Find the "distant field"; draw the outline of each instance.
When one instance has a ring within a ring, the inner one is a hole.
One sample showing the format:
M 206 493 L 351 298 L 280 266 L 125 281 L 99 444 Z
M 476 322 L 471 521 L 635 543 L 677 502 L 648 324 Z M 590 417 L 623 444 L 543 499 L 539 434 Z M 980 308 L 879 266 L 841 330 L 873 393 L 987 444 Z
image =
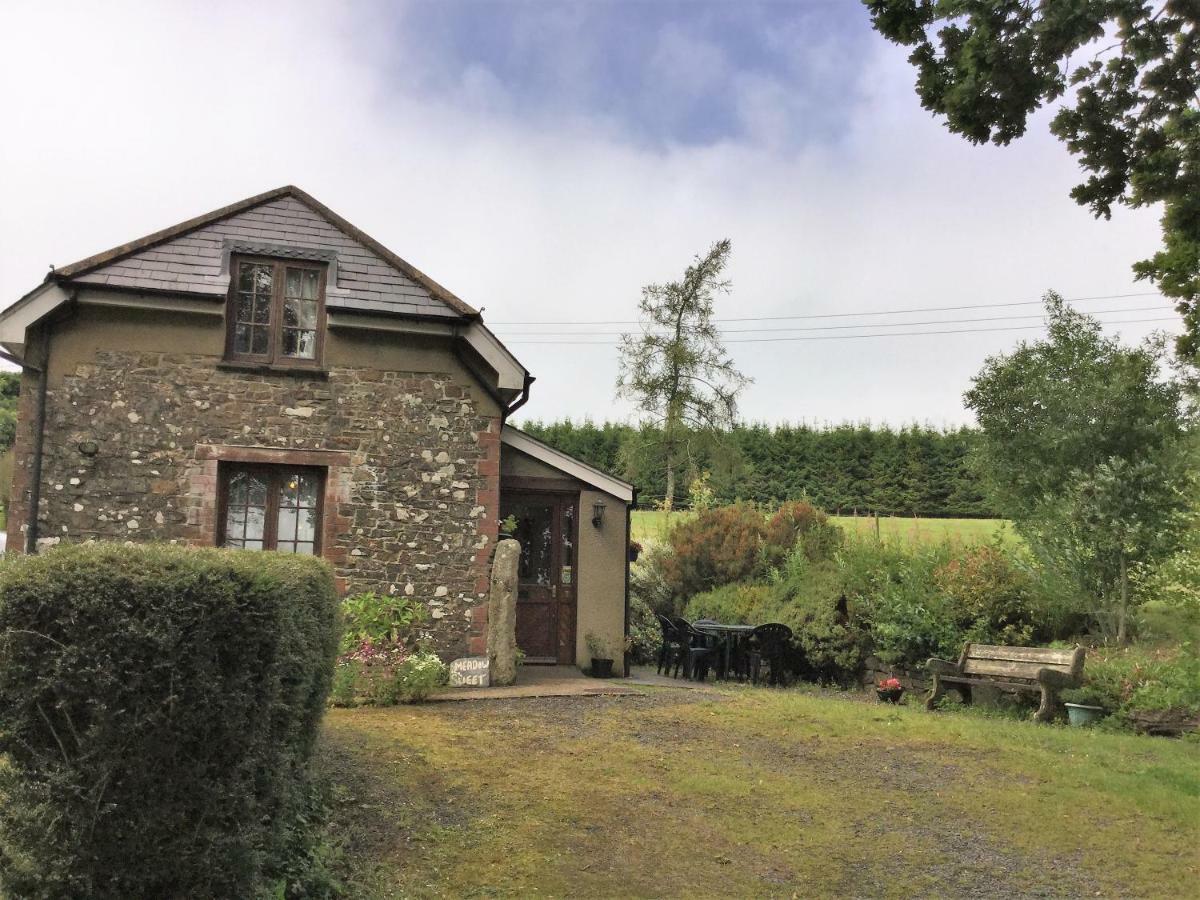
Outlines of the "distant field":
M 988 542 L 998 534 L 1003 534 L 1006 539 L 1015 539 L 1009 523 L 1001 519 L 961 519 L 881 517 L 879 521 L 879 537 L 886 541 L 898 540 L 913 543 L 934 543 L 949 541 L 953 543 L 972 544 Z M 690 512 L 674 512 L 669 521 L 667 513 L 651 510 L 635 510 L 632 515 L 633 539 L 642 543 L 653 543 L 662 539 L 671 522 L 682 521 L 691 516 Z M 867 517 L 833 516 L 832 519 L 848 533 L 862 537 L 875 537 L 875 519 Z

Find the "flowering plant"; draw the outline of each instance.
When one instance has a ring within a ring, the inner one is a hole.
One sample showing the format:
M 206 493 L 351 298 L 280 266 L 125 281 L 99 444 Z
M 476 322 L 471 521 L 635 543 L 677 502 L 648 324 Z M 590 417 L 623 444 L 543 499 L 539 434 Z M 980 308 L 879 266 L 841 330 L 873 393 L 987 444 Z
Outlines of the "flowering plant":
M 894 677 L 888 678 L 878 682 L 878 689 L 885 691 L 903 690 L 903 687 L 900 681 Z

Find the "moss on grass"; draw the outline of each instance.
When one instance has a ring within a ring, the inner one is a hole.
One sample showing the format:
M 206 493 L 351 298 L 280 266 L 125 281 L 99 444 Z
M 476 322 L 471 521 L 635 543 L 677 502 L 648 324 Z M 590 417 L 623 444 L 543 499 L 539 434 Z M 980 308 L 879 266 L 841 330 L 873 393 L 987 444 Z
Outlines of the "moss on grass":
M 854 696 L 744 688 L 710 694 L 662 690 L 635 697 L 495 701 L 380 710 L 333 710 L 326 722 L 324 756 L 343 786 L 338 821 L 354 896 L 759 896 L 1023 894 L 1178 896 L 1199 876 L 1196 853 L 1200 757 L 1195 744 L 874 705 Z

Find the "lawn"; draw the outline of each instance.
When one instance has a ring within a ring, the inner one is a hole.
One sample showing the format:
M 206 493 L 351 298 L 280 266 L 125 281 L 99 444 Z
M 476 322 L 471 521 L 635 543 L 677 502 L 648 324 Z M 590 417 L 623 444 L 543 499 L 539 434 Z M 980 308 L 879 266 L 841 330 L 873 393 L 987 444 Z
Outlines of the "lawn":
M 879 535 L 882 540 L 897 540 L 912 543 L 923 543 L 947 541 L 960 544 L 986 543 L 999 534 L 1008 539 L 1014 539 L 1010 523 L 1001 519 L 954 519 L 898 517 L 881 517 L 878 521 Z M 687 511 L 671 513 L 653 510 L 635 510 L 632 514 L 633 539 L 642 543 L 653 543 L 662 539 L 671 523 L 691 516 Z M 853 536 L 875 537 L 876 522 L 874 518 L 862 516 L 831 516 L 831 519 Z
M 886 707 L 857 696 L 815 691 L 736 688 L 711 692 L 645 688 L 639 696 L 491 701 L 329 712 L 320 757 L 334 779 L 334 829 L 349 893 L 357 897 L 955 896 L 1185 896 L 1199 876 L 1200 753 L 1196 743 L 1072 730 L 958 712 L 927 713 L 918 707 Z

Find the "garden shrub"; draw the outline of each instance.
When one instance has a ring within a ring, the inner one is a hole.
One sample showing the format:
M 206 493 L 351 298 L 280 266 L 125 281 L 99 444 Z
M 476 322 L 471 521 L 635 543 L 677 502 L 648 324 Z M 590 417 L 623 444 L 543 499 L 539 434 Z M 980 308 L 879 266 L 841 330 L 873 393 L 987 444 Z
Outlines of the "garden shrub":
M 125 546 L 98 544 L 66 547 L 8 561 L 0 572 L 0 755 L 8 757 L 0 776 L 0 894 L 25 897 L 248 897 L 274 886 L 290 870 L 308 796 L 308 764 L 329 688 L 338 641 L 337 604 L 332 575 L 326 564 L 310 557 L 152 545 Z
M 1031 643 L 1033 632 L 1032 578 L 996 545 L 985 545 L 966 549 L 939 567 L 934 573 L 934 582 L 950 605 L 956 625 L 962 629 L 965 640 L 1007 645 L 1026 645 Z
M 449 670 L 436 654 L 426 651 L 420 651 L 407 657 L 396 669 L 395 678 L 399 696 L 407 702 L 421 702 L 427 699 L 436 688 L 447 683 Z
M 684 617 L 690 621 L 705 619 L 734 624 L 756 624 L 769 620 L 775 613 L 776 603 L 773 589 L 769 585 L 746 583 L 725 585 L 692 597 L 685 608 Z
M 648 550 L 642 553 L 637 562 L 630 565 L 630 595 L 646 605 L 652 613 L 671 615 L 678 613 L 682 609 L 675 606 L 675 598 L 664 571 L 664 561 L 670 550 L 661 546 L 653 546 Z
M 1134 646 L 1119 648 L 1102 648 L 1090 650 L 1084 667 L 1085 685 L 1099 693 L 1104 699 L 1103 706 L 1117 713 L 1118 720 L 1125 720 L 1139 713 L 1183 712 L 1191 715 L 1200 714 L 1200 656 L 1190 644 L 1175 648 L 1150 649 Z
M 762 514 L 749 504 L 736 504 L 698 512 L 694 517 L 676 525 L 668 536 L 671 552 L 663 557 L 663 574 L 675 597 L 686 598 L 719 586 L 749 579 L 763 568 L 762 553 L 766 528 Z
M 662 631 L 654 612 L 642 596 L 630 589 L 629 644 L 630 661 L 635 664 L 647 664 L 656 662 L 662 645 Z
M 830 522 L 825 512 L 805 501 L 790 501 L 783 504 L 767 522 L 764 539 L 767 561 L 770 565 L 779 566 L 798 545 L 810 560 L 826 559 L 831 557 L 843 540 L 842 529 Z
M 413 599 L 402 595 L 383 595 L 373 592 L 366 592 L 346 597 L 341 604 L 343 627 L 340 653 L 345 654 L 365 644 L 374 646 L 409 645 L 415 643 L 419 627 L 428 619 L 427 608 Z

